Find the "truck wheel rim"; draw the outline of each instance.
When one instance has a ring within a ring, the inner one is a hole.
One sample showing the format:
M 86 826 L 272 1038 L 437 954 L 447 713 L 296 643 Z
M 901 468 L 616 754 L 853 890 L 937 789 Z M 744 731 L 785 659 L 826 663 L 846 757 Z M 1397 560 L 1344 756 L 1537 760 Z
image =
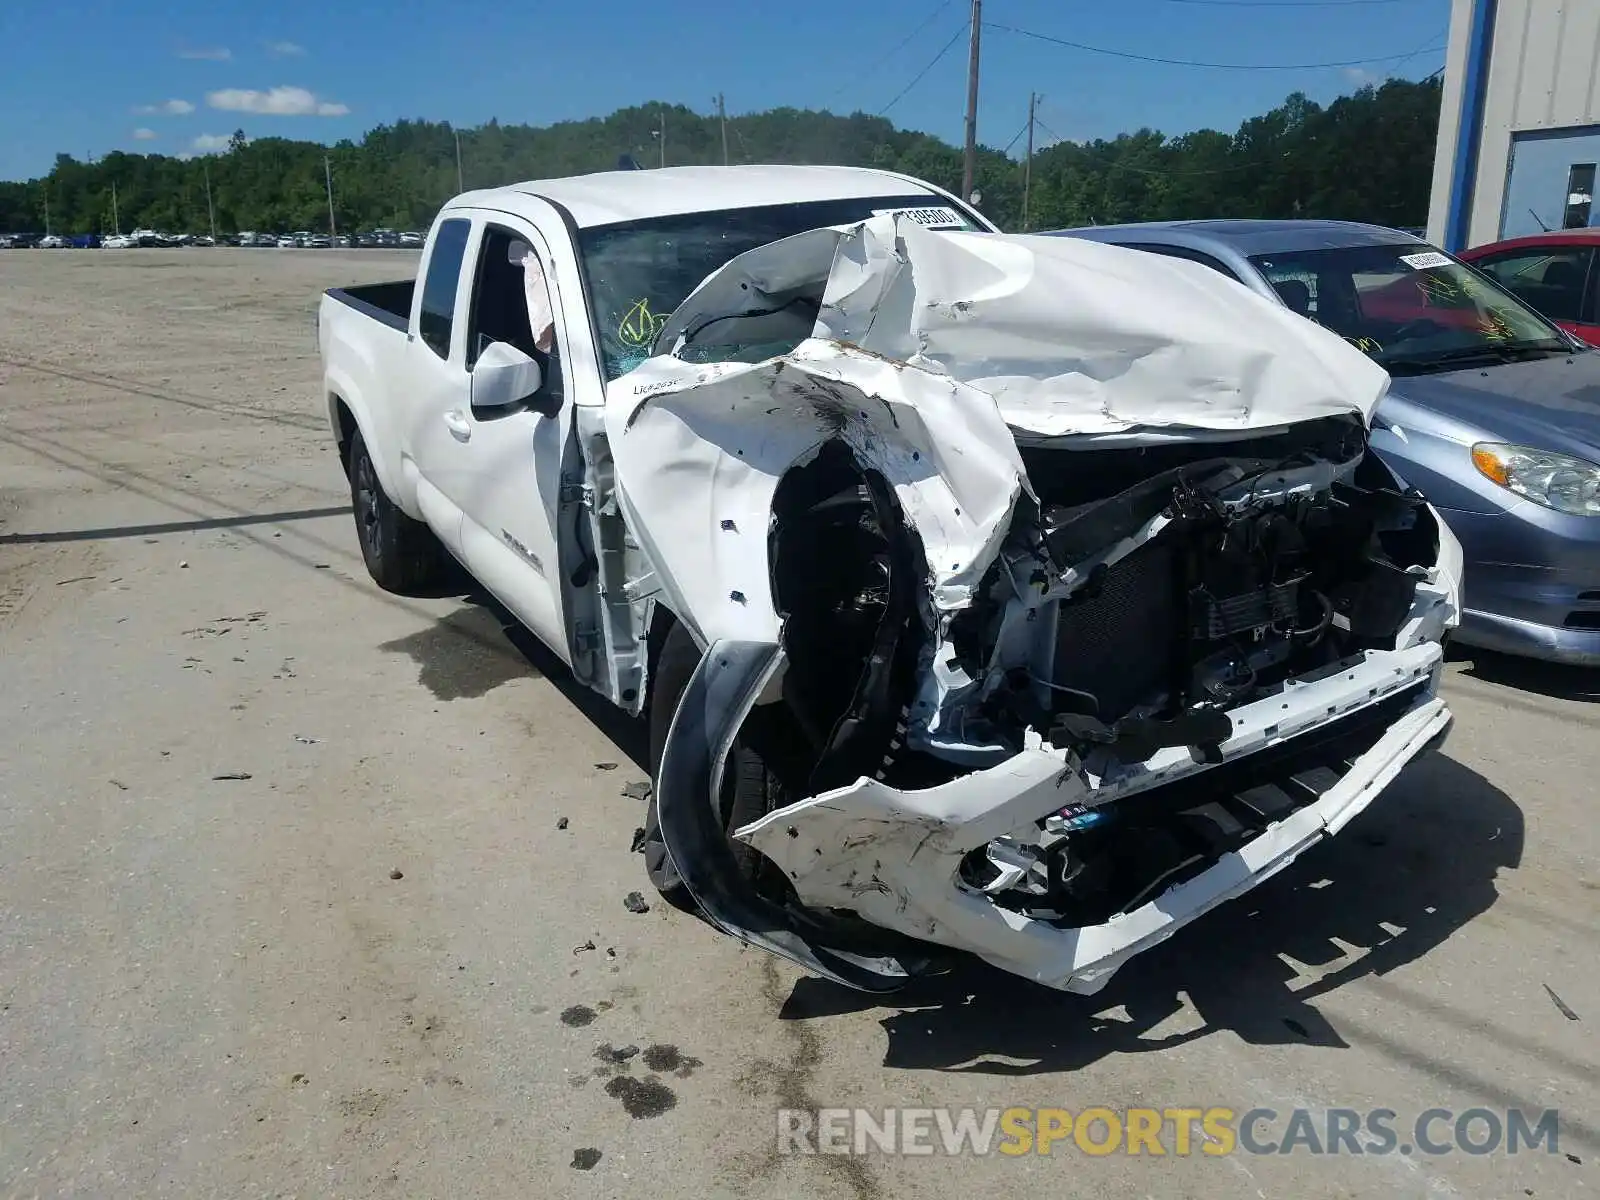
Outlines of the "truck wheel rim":
M 358 465 L 356 495 L 357 519 L 364 548 L 373 559 L 380 557 L 380 540 L 378 535 L 379 515 L 376 491 L 378 487 L 370 459 L 363 455 Z

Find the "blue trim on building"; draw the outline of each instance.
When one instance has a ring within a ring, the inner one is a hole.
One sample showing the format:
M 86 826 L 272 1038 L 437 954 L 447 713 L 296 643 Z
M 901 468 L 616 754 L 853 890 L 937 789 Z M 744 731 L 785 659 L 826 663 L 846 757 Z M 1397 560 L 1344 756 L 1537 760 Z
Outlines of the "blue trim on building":
M 1444 239 L 1445 250 L 1456 252 L 1466 248 L 1482 130 L 1495 20 L 1498 0 L 1474 0 L 1464 71 L 1461 106 Z

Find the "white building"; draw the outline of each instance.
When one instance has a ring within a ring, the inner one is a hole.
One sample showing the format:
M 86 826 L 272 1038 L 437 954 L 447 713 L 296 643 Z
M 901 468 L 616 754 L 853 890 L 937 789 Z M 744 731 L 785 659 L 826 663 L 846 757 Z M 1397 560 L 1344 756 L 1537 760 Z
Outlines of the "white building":
M 1600 208 L 1593 201 L 1600 150 L 1600 0 L 1453 0 L 1428 228 L 1430 240 L 1452 251 L 1547 229 L 1600 225 Z

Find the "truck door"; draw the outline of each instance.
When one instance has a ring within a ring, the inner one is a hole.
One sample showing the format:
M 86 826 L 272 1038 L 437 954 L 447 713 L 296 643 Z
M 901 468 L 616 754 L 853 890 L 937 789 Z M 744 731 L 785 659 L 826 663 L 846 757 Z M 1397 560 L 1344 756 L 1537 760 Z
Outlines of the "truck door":
M 465 309 L 462 280 L 472 233 L 472 219 L 462 216 L 442 220 L 433 231 L 419 277 L 403 362 L 390 380 L 389 389 L 402 430 L 402 440 L 416 473 L 416 497 L 427 523 L 457 557 L 461 557 L 461 515 L 458 507 L 442 491 L 436 474 L 450 460 L 455 443 L 443 421 L 444 413 L 461 406 L 468 387 L 464 367 L 464 319 L 457 320 L 457 309 Z
M 436 449 L 422 471 L 461 515 L 459 555 L 477 580 L 566 662 L 571 662 L 559 571 L 558 519 L 563 455 L 573 416 L 565 398 L 560 304 L 546 267 L 550 260 L 547 246 L 536 230 L 508 216 L 502 220 L 475 219 L 472 251 L 462 280 L 469 288 L 461 306 L 459 388 L 437 414 Z M 473 372 L 484 352 L 499 342 L 537 362 L 542 380 L 536 392 L 507 408 L 473 407 Z

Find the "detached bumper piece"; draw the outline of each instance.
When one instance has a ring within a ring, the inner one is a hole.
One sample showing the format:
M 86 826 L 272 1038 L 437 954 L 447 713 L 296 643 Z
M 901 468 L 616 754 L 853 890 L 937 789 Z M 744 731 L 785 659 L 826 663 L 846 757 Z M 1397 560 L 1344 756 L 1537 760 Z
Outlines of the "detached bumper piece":
M 766 643 L 722 641 L 711 645 L 686 687 L 669 734 L 656 785 L 659 831 L 672 863 L 704 915 L 715 926 L 734 937 L 767 950 L 821 976 L 857 990 L 886 993 L 904 985 L 923 961 L 845 949 L 831 943 L 846 939 L 804 911 L 776 903 L 760 893 L 739 873 L 719 811 L 723 770 L 739 728 L 767 684 L 784 662 L 781 647 Z M 883 942 L 903 941 L 885 933 Z

